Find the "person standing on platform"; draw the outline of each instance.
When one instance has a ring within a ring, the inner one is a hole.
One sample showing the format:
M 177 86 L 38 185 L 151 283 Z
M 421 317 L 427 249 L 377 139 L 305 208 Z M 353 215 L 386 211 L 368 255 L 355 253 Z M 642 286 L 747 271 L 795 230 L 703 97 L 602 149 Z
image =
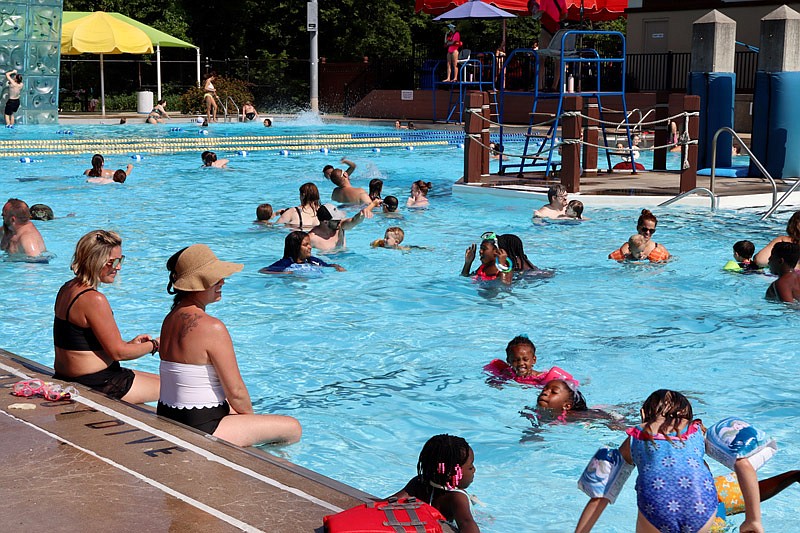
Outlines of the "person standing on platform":
M 447 66 L 447 77 L 443 82 L 456 82 L 458 78 L 458 69 L 457 65 L 459 49 L 462 45 L 460 38 L 460 34 L 456 29 L 455 25 L 451 23 L 447 25 L 448 31 L 445 36 L 444 45 L 447 50 L 446 62 Z

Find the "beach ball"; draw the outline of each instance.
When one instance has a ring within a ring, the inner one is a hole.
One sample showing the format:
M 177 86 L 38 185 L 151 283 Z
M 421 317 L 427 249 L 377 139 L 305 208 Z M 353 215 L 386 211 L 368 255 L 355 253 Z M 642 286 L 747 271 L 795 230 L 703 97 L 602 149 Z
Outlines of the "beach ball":
M 33 161 L 33 159 L 29 157 L 23 157 L 21 158 L 20 159 L 20 163 L 32 163 Z
M 321 148 L 319 151 L 324 154 L 328 154 L 329 153 L 329 149 L 327 148 Z
M 284 156 L 288 156 L 289 155 L 289 151 L 285 149 L 280 151 L 280 155 Z
M 382 150 L 378 147 L 376 147 L 371 150 L 376 153 L 380 153 L 381 151 Z
M 411 151 L 413 151 L 415 147 L 410 145 L 406 147 L 406 150 Z
M 248 153 L 246 150 L 240 150 L 236 153 L 239 155 L 243 157 L 245 157 L 249 154 Z

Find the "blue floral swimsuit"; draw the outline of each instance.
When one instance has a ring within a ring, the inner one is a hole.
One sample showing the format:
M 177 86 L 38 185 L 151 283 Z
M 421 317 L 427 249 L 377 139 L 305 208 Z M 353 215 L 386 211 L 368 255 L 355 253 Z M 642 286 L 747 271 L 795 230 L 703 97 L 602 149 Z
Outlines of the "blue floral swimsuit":
M 704 462 L 705 440 L 699 421 L 695 421 L 680 435 L 674 433 L 669 435 L 671 441 L 662 435 L 645 435 L 641 425 L 629 430 L 631 454 L 638 471 L 636 486 L 638 507 L 644 518 L 659 531 L 666 533 L 694 533 L 700 530 L 715 513 L 718 502 L 713 477 Z

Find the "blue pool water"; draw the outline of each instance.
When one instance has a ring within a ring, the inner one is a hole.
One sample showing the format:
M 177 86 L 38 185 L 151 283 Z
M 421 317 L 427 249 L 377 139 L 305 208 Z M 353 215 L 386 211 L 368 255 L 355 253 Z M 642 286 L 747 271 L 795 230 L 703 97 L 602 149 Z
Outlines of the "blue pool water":
M 302 443 L 268 451 L 378 496 L 396 492 L 413 475 L 421 445 L 433 434 L 447 432 L 464 436 L 475 449 L 477 473 L 471 489 L 487 506 L 475 510 L 485 532 L 572 530 L 586 499 L 575 487 L 577 478 L 597 446 L 621 443 L 625 435 L 598 423 L 549 424 L 535 430 L 520 411 L 535 403 L 536 390 L 516 385 L 492 388 L 481 370 L 516 334 L 527 333 L 537 346 L 538 368 L 559 365 L 581 380 L 589 404 L 633 417 L 650 391 L 671 387 L 685 392 L 706 424 L 732 414 L 748 418 L 778 439 L 781 451 L 761 472 L 766 477 L 800 465 L 800 423 L 797 339 L 800 313 L 762 298 L 771 278 L 722 273 L 734 241 L 748 237 L 760 248 L 784 229 L 788 212 L 762 223 L 755 212 L 679 208 L 660 209 L 657 239 L 676 256 L 665 265 L 619 265 L 605 257 L 635 230 L 636 210 L 598 209 L 584 213 L 592 220 L 576 225 L 532 225 L 530 215 L 539 202 L 451 195 L 451 184 L 461 175 L 463 152 L 455 145 L 431 147 L 335 150 L 326 155 L 317 151 L 278 156 L 277 150 L 255 151 L 241 158 L 234 149 L 217 151 L 232 158 L 228 170 L 201 170 L 199 152 L 146 154 L 125 185 L 92 186 L 80 175 L 89 165 L 89 155 L 50 155 L 26 165 L 13 158 L 0 158 L 0 182 L 5 195 L 52 206 L 58 219 L 36 223 L 55 258 L 48 265 L 1 262 L 3 348 L 52 366 L 52 304 L 59 286 L 70 278 L 69 262 L 77 239 L 92 228 L 116 229 L 123 235 L 126 262 L 116 284 L 104 288 L 124 337 L 156 332 L 171 303 L 164 263 L 173 252 L 196 241 L 209 244 L 221 258 L 247 265 L 225 285 L 223 300 L 208 309 L 228 325 L 256 410 L 294 415 L 305 426 Z M 400 222 L 377 216 L 347 233 L 348 251 L 330 257 L 348 270 L 312 279 L 269 277 L 256 272 L 282 256 L 284 229 L 253 226 L 257 204 L 270 201 L 276 208 L 297 205 L 299 185 L 313 180 L 327 199 L 333 186 L 322 179 L 321 167 L 348 155 L 358 164 L 353 183 L 364 188 L 373 176 L 385 180 L 384 192 L 405 199 L 412 180 L 433 181 L 429 210 L 407 211 Z M 553 279 L 525 281 L 508 288 L 481 287 L 459 276 L 465 249 L 487 230 L 518 233 L 535 265 L 556 269 Z M 362 126 L 332 126 L 300 121 L 265 130 L 261 125 L 212 125 L 209 135 L 314 135 L 391 130 Z M 74 139 L 197 137 L 194 126 L 182 132 L 134 125 L 121 126 L 73 126 Z M 763 505 L 765 528 L 772 531 L 790 531 L 796 522 L 796 486 Z M 598 531 L 631 531 L 636 514 L 633 480 L 601 519 Z M 390 224 L 404 227 L 407 243 L 428 248 L 405 253 L 368 247 Z M 0 139 L 59 139 L 54 126 L 0 130 Z M 157 358 L 145 357 L 128 366 L 157 372 Z M 124 167 L 130 154 L 108 155 L 106 168 Z M 710 462 L 715 474 L 724 472 L 723 466 Z

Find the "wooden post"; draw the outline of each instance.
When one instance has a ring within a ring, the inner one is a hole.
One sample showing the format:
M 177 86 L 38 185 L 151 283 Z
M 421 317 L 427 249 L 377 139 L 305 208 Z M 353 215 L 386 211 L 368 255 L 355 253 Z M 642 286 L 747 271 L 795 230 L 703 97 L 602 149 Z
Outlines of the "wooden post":
M 565 187 L 569 193 L 575 193 L 580 191 L 580 173 L 581 169 L 580 160 L 580 144 L 574 143 L 563 144 L 561 157 L 562 161 L 560 175 L 560 181 Z M 580 117 L 576 115 L 562 117 L 561 124 L 561 133 L 562 141 L 566 142 L 571 140 L 578 141 L 580 138 Z M 563 108 L 564 113 L 577 113 L 581 111 L 583 107 L 583 98 L 579 96 L 565 96 Z
M 687 168 L 683 168 L 683 163 L 682 166 L 680 180 L 680 193 L 687 192 L 697 187 L 698 145 L 695 143 L 682 146 L 681 155 L 681 159 L 688 162 Z M 700 112 L 700 97 L 693 95 L 687 95 L 683 97 L 683 110 L 688 113 Z M 688 134 L 690 139 L 696 141 L 699 134 L 699 116 L 695 115 L 688 118 Z
M 586 121 L 583 138 L 587 144 L 583 144 L 583 174 L 586 175 L 596 176 L 598 172 L 598 159 L 599 129 L 599 105 L 596 103 L 587 103 L 586 108 L 586 114 L 589 118 Z
M 658 123 L 655 128 L 654 146 L 662 146 L 666 145 L 669 139 L 669 132 L 670 125 L 667 119 L 669 116 L 669 91 L 657 91 L 656 96 L 655 115 L 655 119 Z M 666 165 L 668 148 L 654 150 L 653 159 L 653 170 L 666 171 Z
M 490 100 L 488 92 L 481 92 L 482 97 L 481 112 L 482 118 L 480 127 L 481 131 L 482 154 L 481 163 L 481 175 L 488 177 L 489 175 L 489 169 L 490 153 L 488 147 L 490 144 L 490 137 L 491 115 Z
M 463 179 L 464 183 L 479 183 L 483 170 L 483 158 L 486 157 L 486 174 L 488 174 L 488 153 L 477 140 L 483 139 L 483 132 L 484 124 L 482 119 L 473 112 L 483 115 L 483 104 L 488 104 L 485 93 L 477 91 L 467 91 L 467 109 L 465 123 L 464 170 Z

